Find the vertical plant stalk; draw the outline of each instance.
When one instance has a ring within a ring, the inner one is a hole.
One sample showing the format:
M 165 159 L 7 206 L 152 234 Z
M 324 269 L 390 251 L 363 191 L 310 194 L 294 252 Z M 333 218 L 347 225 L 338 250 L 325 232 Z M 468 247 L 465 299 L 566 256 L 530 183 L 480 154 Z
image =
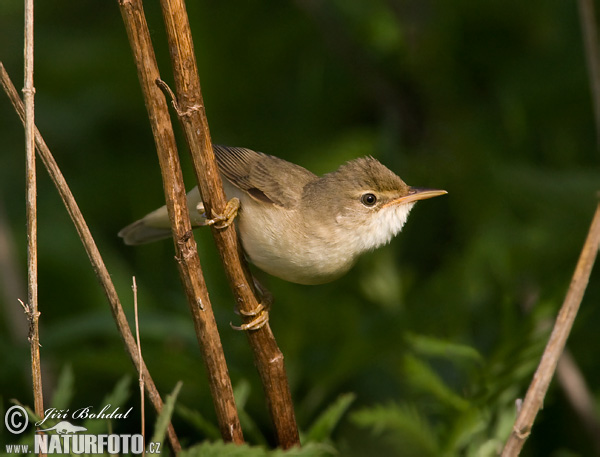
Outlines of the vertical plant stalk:
M 226 206 L 226 199 L 212 146 L 206 113 L 203 101 L 189 22 L 184 0 L 161 0 L 162 11 L 167 33 L 174 75 L 177 98 L 175 105 L 177 113 L 182 124 L 194 167 L 206 214 L 222 214 Z M 282 353 L 267 322 L 263 327 L 247 332 L 257 368 L 260 374 L 279 445 L 285 449 L 300 444 L 297 426 Z M 213 224 L 212 232 L 229 280 L 238 308 L 247 321 L 252 320 L 251 314 L 260 307 L 260 303 L 256 296 L 253 279 L 243 258 L 234 226 L 216 228 Z
M 596 24 L 596 18 L 594 4 L 593 0 L 578 0 L 579 13 L 582 30 L 586 60 L 588 71 L 588 75 L 591 91 L 595 122 L 596 131 L 597 147 L 600 151 L 600 67 L 598 41 L 598 34 Z
M 36 414 L 43 418 L 44 414 L 40 352 L 38 296 L 37 247 L 37 190 L 36 175 L 34 98 L 35 90 L 33 81 L 34 63 L 34 7 L 33 0 L 25 0 L 25 13 L 24 86 L 23 91 L 24 97 L 26 165 L 26 208 L 27 230 L 28 300 L 26 309 L 29 321 L 29 339 L 31 351 L 31 360 L 34 402 L 34 407 Z
M 146 445 L 145 424 L 145 408 L 144 385 L 143 371 L 141 368 L 143 361 L 141 351 L 141 346 L 139 330 L 138 305 L 137 285 L 135 277 L 134 275 L 132 281 L 132 286 L 134 301 L 134 308 L 135 324 L 138 366 L 138 373 L 139 375 L 138 380 L 140 391 L 140 400 L 141 430 L 141 434 L 143 438 L 143 457 L 145 454 Z
M 242 444 L 243 437 L 223 351 L 206 285 L 203 276 L 189 217 L 184 184 L 167 102 L 163 94 L 156 83 L 160 76 L 141 0 L 118 0 L 132 50 L 156 145 L 162 175 L 167 207 L 171 223 L 178 267 L 191 311 L 198 340 L 208 374 L 209 384 L 220 430 L 224 440 Z
M 563 351 L 584 294 L 600 245 L 600 204 L 599 202 L 567 293 L 542 357 L 525 397 L 520 411 L 502 453 L 502 457 L 518 456 L 531 431 L 532 426 L 538 412 L 541 408 L 547 391 L 557 366 L 558 361 Z
M 35 140 L 38 153 L 52 180 L 55 185 L 64 204 L 74 224 L 95 272 L 108 300 L 114 320 L 134 366 L 142 371 L 146 390 L 150 399 L 158 414 L 162 411 L 163 402 L 151 376 L 142 359 L 140 368 L 137 364 L 137 349 L 136 344 L 112 280 L 88 227 L 71 191 L 54 158 L 40 133 L 36 127 L 35 132 Z M 2 63 L 0 61 L 0 81 L 14 108 L 23 123 L 25 120 L 24 106 Z M 180 452 L 181 447 L 172 425 L 168 425 L 167 434 L 171 447 L 175 453 Z

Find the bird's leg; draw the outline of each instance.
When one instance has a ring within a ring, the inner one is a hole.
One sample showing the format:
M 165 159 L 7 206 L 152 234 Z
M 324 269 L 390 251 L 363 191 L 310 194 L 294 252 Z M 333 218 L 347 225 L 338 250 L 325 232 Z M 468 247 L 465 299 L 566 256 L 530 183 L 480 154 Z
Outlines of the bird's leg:
M 228 201 L 224 211 L 222 214 L 217 214 L 211 209 L 212 219 L 206 219 L 206 225 L 213 225 L 219 229 L 223 229 L 231 225 L 233 221 L 237 215 L 240 207 L 240 202 L 238 198 L 235 197 Z
M 256 277 L 252 276 L 254 284 L 259 296 L 261 297 L 261 303 L 266 311 L 269 311 L 273 303 L 274 298 L 271 292 L 264 286 L 262 284 Z
M 207 225 L 207 218 L 206 213 L 203 202 L 201 200 L 195 207 L 197 214 L 190 212 L 190 216 L 192 224 L 192 226 L 196 225 L 197 226 L 203 226 Z
M 202 201 L 200 201 L 196 206 L 196 210 L 201 216 L 206 217 L 204 205 Z
M 261 299 L 257 308 L 249 312 L 238 309 L 236 312 L 243 316 L 250 317 L 254 317 L 251 321 L 240 326 L 235 326 L 230 323 L 231 327 L 235 330 L 245 331 L 258 330 L 268 323 L 269 317 L 269 310 L 273 302 L 273 296 L 254 276 L 253 279 L 257 292 Z

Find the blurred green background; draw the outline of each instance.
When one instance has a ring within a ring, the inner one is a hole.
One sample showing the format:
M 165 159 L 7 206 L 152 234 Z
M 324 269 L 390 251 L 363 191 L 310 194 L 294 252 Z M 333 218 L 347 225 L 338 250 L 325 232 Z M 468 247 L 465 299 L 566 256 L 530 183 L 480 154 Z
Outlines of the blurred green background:
M 324 174 L 355 156 L 374 155 L 411 185 L 448 189 L 448 196 L 417 204 L 403 232 L 390 245 L 366 255 L 346 277 L 325 286 L 297 286 L 256 272 L 275 297 L 270 323 L 285 357 L 300 428 L 304 430 L 344 392 L 356 397 L 329 440 L 343 456 L 496 455 L 511 430 L 516 399 L 523 397 L 546 341 L 551 321 L 561 304 L 591 220 L 600 183 L 599 160 L 577 5 L 562 1 L 337 0 L 328 2 L 297 0 L 293 2 L 188 2 L 204 96 L 213 142 L 264 151 Z M 161 393 L 169 393 L 179 379 L 184 382 L 178 402 L 215 424 L 207 382 L 169 241 L 134 248 L 123 246 L 116 232 L 164 202 L 157 160 L 135 69 L 117 3 L 60 1 L 36 3 L 35 51 L 36 122 L 67 179 L 105 259 L 128 315 L 132 317 L 131 276 L 138 280 L 143 355 Z M 56 192 L 40 162 L 39 169 L 39 298 L 45 405 L 51 408 L 53 391 L 72 375 L 70 407 L 98 406 L 124 375 L 132 377 L 127 404 L 140 410 L 134 372 L 81 244 Z M 26 276 L 23 129 L 4 94 L 0 100 L 0 218 L 2 222 L 0 344 L 0 393 L 4 410 L 13 398 L 32 406 L 26 322 L 16 298 L 26 299 Z M 245 409 L 258 428 L 245 434 L 251 443 L 274 442 L 271 427 L 245 334 L 231 330 L 228 323 L 239 321 L 208 229 L 195 234 L 234 385 L 250 391 Z M 582 421 L 559 383 L 553 382 L 522 456 L 600 456 L 594 423 Z M 592 391 L 588 403 L 597 418 L 600 402 L 600 283 L 596 267 L 567 347 Z M 0 56 L 18 88 L 22 88 L 23 12 L 20 2 L 0 2 Z M 145 2 L 163 79 L 173 83 L 158 2 Z M 173 420 L 184 445 L 214 438 L 209 427 L 196 425 L 180 407 Z M 185 180 L 193 187 L 193 171 L 181 140 Z M 137 427 L 137 421 L 114 421 L 116 429 Z M 14 438 L 2 429 L 1 444 Z

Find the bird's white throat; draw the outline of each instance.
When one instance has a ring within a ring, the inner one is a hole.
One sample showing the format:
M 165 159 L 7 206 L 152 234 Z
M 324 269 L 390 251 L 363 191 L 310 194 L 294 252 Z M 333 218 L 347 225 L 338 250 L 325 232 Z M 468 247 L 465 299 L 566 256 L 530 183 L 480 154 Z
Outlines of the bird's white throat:
M 407 220 L 410 211 L 415 203 L 406 203 L 408 204 L 392 205 L 382 208 L 371 218 L 370 218 L 356 230 L 356 236 L 354 240 L 356 244 L 357 252 L 363 252 L 373 250 L 390 242 L 392 238 L 398 234 L 402 229 Z

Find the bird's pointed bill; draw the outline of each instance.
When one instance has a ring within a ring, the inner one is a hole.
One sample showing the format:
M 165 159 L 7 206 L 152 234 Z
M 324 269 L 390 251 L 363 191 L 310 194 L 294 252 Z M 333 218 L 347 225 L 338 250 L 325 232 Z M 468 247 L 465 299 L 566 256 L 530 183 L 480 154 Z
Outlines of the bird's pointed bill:
M 444 190 L 423 188 L 411 187 L 407 195 L 400 197 L 389 202 L 385 206 L 409 203 L 431 198 L 447 194 L 448 192 Z

